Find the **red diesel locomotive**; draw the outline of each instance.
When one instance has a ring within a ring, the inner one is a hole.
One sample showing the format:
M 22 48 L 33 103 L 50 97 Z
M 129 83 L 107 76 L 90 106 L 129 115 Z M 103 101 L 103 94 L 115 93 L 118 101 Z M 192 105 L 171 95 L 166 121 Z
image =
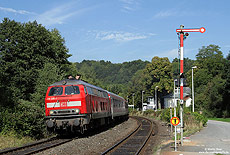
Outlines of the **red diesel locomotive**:
M 49 86 L 46 95 L 45 101 L 45 105 L 46 121 L 47 129 L 52 132 L 62 133 L 64 131 L 79 132 L 83 134 L 85 130 L 107 124 L 111 122 L 116 119 L 128 119 L 128 105 L 126 101 L 121 97 L 115 94 L 109 92 L 99 87 L 90 84 L 80 80 L 72 79 L 66 79 L 55 83 Z

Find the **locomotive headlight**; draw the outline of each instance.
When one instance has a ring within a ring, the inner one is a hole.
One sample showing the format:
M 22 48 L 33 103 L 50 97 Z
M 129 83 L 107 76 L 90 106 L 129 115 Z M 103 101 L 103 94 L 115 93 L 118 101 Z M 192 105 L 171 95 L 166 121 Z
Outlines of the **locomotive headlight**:
M 54 114 L 54 111 L 52 109 L 50 112 L 50 115 Z
M 80 110 L 79 109 L 75 109 L 76 113 L 79 114 L 80 112 Z

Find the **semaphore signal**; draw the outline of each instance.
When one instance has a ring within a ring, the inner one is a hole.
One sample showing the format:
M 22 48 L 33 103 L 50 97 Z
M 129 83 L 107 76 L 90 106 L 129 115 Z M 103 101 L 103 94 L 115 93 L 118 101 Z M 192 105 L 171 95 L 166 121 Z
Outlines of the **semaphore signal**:
M 184 55 L 183 49 L 184 51 L 184 42 L 183 42 L 189 34 L 187 33 L 190 32 L 198 32 L 203 33 L 207 30 L 203 27 L 199 28 L 190 28 L 184 29 L 184 26 L 182 25 L 180 25 L 180 29 L 176 29 L 177 34 L 179 35 L 180 43 L 180 106 L 181 104 L 180 108 L 180 112 L 181 126 L 182 130 L 181 131 L 181 143 L 183 147 L 183 101 L 184 103 L 183 97 L 184 75 L 184 57 L 183 53 Z M 176 150 L 176 139 L 175 141 L 175 152 Z M 175 129 L 175 138 L 176 136 L 176 127 Z
M 176 29 L 176 32 L 198 32 L 203 33 L 207 30 L 203 27 L 199 28 L 189 29 Z

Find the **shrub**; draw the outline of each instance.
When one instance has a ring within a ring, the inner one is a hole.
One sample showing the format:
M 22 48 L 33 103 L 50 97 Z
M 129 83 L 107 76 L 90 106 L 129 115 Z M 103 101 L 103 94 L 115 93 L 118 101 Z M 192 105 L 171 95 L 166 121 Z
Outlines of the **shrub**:
M 41 107 L 31 102 L 23 100 L 20 100 L 18 104 L 14 107 L 14 110 L 10 110 L 8 109 L 2 110 L 1 114 L 2 120 L 3 125 L 0 132 L 5 133 L 11 131 L 15 131 L 18 135 L 19 136 L 28 136 L 36 138 L 42 138 L 44 135 L 45 131 L 44 116 L 44 112 Z
M 167 109 L 163 109 L 161 115 L 161 120 L 163 121 L 170 122 L 170 118 L 171 120 L 170 115 L 170 110 L 168 107 Z
M 202 115 L 196 112 L 192 113 L 192 114 L 197 122 L 202 122 L 202 124 L 204 127 L 207 123 L 208 119 Z

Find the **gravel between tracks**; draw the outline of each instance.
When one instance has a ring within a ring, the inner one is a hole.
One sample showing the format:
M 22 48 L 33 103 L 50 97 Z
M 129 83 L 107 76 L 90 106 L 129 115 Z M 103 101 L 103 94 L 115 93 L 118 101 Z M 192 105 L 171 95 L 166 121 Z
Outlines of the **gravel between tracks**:
M 165 123 L 159 120 L 151 119 L 153 122 L 153 134 L 150 138 L 150 140 L 148 144 L 145 148 L 145 150 L 143 154 L 145 155 L 154 154 L 159 154 L 156 151 L 161 147 L 163 143 L 170 140 L 172 135 L 171 136 L 170 129 L 167 125 L 167 123 Z
M 129 133 L 135 129 L 137 125 L 137 122 L 133 119 L 130 118 L 129 120 L 122 123 L 108 130 L 92 136 L 83 138 L 76 139 L 72 141 L 48 150 L 38 153 L 40 155 L 48 154 L 51 155 L 64 155 L 75 154 L 79 155 L 100 154 L 104 151 L 110 146 L 111 146 L 121 139 L 121 138 L 126 136 Z

